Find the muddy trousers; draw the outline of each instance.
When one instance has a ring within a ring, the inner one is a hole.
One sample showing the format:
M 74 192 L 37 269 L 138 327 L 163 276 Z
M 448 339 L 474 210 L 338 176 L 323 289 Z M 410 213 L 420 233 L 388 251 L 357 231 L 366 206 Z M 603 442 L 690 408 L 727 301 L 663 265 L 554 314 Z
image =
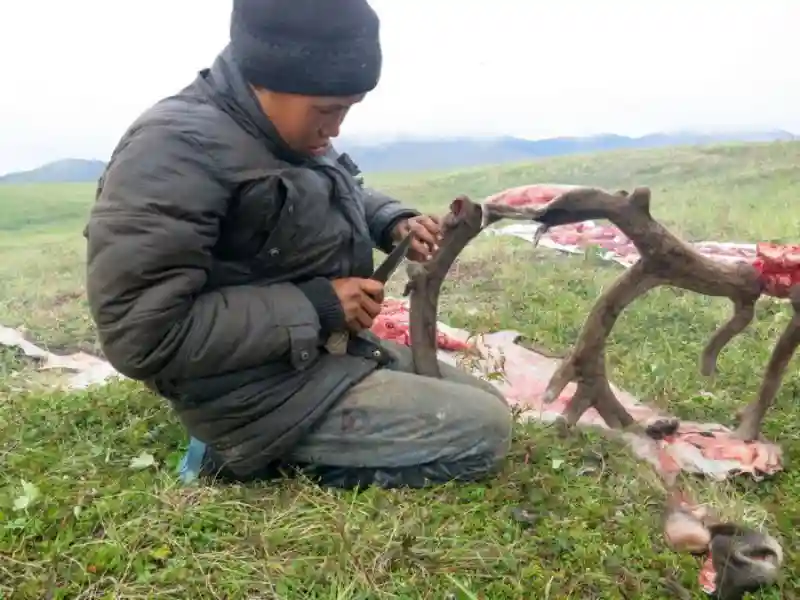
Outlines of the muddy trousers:
M 422 487 L 454 480 L 467 481 L 481 479 L 496 470 L 509 448 L 512 428 L 512 414 L 504 398 L 492 384 L 474 377 L 455 367 L 440 362 L 442 380 L 413 375 L 410 350 L 405 346 L 385 344 L 396 358 L 393 368 L 378 370 L 353 387 L 303 439 L 284 460 L 287 466 L 325 485 L 346 488 L 376 486 L 387 488 L 404 487 Z M 194 439 L 182 466 L 182 475 L 191 474 L 191 455 L 203 455 L 203 460 L 213 462 L 213 457 Z

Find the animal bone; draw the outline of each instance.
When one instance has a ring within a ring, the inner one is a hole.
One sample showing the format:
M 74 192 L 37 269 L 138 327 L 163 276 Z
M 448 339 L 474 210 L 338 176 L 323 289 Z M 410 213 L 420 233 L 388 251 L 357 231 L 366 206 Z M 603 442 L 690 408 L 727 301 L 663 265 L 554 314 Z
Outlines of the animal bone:
M 629 194 L 623 190 L 612 194 L 596 188 L 578 188 L 566 191 L 544 206 L 512 206 L 490 203 L 478 206 L 465 196 L 458 196 L 443 220 L 443 241 L 429 263 L 410 265 L 406 294 L 410 294 L 410 334 L 415 369 L 418 374 L 440 377 L 436 358 L 435 339 L 439 291 L 445 276 L 459 253 L 486 226 L 503 219 L 536 221 L 546 228 L 596 219 L 610 220 L 633 242 L 640 254 L 640 260 L 624 273 L 595 303 L 573 348 L 552 377 L 545 392 L 544 402 L 553 402 L 570 381 L 576 381 L 578 387 L 564 415 L 566 425 L 573 426 L 587 410 L 594 407 L 610 428 L 623 429 L 637 425 L 613 393 L 606 373 L 605 352 L 606 340 L 621 312 L 638 297 L 660 285 L 675 286 L 709 296 L 730 298 L 734 308 L 732 317 L 715 332 L 702 353 L 700 369 L 704 376 L 715 374 L 718 355 L 726 344 L 749 325 L 753 318 L 755 304 L 762 294 L 762 286 L 757 269 L 753 265 L 721 263 L 703 256 L 671 233 L 650 215 L 650 189 L 641 187 Z M 773 403 L 789 361 L 800 343 L 800 285 L 789 292 L 795 315 L 772 352 L 758 397 L 741 412 L 737 435 L 744 440 L 757 440 L 765 412 Z
M 766 369 L 757 398 L 739 412 L 739 426 L 736 433 L 744 440 L 754 440 L 760 438 L 760 428 L 767 410 L 773 405 L 775 397 L 780 387 L 783 376 L 794 353 L 800 344 L 800 285 L 794 285 L 788 295 L 794 311 L 792 319 L 776 343 Z
M 480 206 L 472 202 L 465 196 L 459 196 L 451 203 L 450 211 L 442 220 L 441 224 L 443 236 L 438 248 L 430 260 L 423 264 L 417 263 L 409 263 L 407 271 L 409 279 L 403 295 L 410 295 L 409 308 L 409 329 L 414 369 L 417 374 L 437 378 L 441 377 L 436 350 L 436 332 L 439 294 L 443 281 L 456 258 L 471 240 L 480 233 L 483 227 L 483 211 Z
M 667 544 L 672 550 L 694 554 L 705 554 L 708 550 L 711 539 L 711 534 L 705 522 L 708 517 L 707 511 L 702 507 L 686 501 L 682 494 L 676 494 L 669 497 L 664 515 L 663 529 Z

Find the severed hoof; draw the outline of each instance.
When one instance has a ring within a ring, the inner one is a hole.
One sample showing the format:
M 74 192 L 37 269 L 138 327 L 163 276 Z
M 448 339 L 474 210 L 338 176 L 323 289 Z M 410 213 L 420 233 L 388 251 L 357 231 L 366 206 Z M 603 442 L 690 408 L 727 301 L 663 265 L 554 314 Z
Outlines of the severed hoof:
M 648 425 L 645 429 L 645 434 L 649 437 L 655 440 L 661 440 L 670 436 L 675 435 L 680 425 L 680 421 L 677 419 L 659 419 Z

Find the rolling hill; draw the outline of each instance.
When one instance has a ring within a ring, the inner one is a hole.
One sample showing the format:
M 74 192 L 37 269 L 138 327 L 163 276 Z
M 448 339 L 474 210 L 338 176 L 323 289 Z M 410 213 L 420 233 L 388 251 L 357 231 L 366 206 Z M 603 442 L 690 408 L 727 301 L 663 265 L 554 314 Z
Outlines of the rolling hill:
M 32 170 L 13 172 L 0 177 L 0 183 L 10 184 L 33 183 L 72 183 L 93 182 L 98 180 L 105 166 L 105 162 L 98 160 L 74 159 L 65 159 L 45 164 Z
M 613 150 L 655 148 L 673 146 L 702 145 L 726 142 L 764 142 L 794 140 L 798 137 L 788 131 L 774 130 L 717 134 L 708 134 L 687 132 L 675 133 L 658 133 L 637 137 L 608 134 L 586 137 L 560 137 L 536 140 L 530 140 L 514 137 L 476 138 L 404 139 L 378 144 L 368 144 L 341 139 L 338 149 L 349 152 L 365 173 L 428 171 L 454 169 L 485 165 L 510 163 L 539 158 Z M 49 163 L 33 170 L 11 173 L 0 178 L 0 183 L 48 183 L 93 182 L 99 178 L 105 165 L 102 161 L 70 158 Z
M 731 241 L 752 241 L 769 229 L 763 222 L 781 214 L 782 241 L 793 241 L 800 230 L 800 212 L 790 209 L 797 201 L 800 178 L 800 141 L 768 143 L 700 145 L 637 150 L 622 150 L 517 161 L 498 166 L 482 166 L 417 173 L 379 173 L 366 175 L 368 184 L 422 210 L 443 211 L 453 197 L 462 194 L 482 198 L 507 188 L 525 184 L 551 182 L 628 189 L 641 184 L 654 190 L 654 210 L 681 214 L 683 218 L 666 222 L 689 240 L 696 240 L 710 236 Z M 94 182 L 83 183 L 0 186 L 0 232 L 36 232 L 68 230 L 78 241 L 95 194 Z M 730 216 L 740 210 L 756 216 L 734 219 Z

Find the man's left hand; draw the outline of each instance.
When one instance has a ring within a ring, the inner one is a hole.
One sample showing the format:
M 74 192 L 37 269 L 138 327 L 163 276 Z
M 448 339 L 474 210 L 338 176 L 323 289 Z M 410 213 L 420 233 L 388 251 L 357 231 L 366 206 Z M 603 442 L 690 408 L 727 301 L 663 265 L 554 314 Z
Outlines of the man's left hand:
M 407 255 L 408 259 L 418 262 L 425 262 L 431 258 L 433 252 L 437 249 L 442 237 L 440 222 L 440 218 L 429 215 L 420 215 L 401 221 L 392 232 L 392 239 L 397 243 L 410 233 L 413 233 L 415 237 L 412 242 Z

